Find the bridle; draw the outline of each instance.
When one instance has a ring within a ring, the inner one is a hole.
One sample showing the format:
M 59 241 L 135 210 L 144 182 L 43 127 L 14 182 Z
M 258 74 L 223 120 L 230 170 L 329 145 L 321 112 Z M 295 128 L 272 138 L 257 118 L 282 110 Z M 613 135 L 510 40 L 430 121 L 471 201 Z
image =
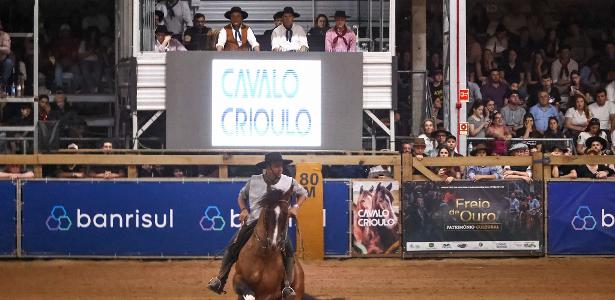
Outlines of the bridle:
M 258 245 L 259 245 L 259 248 L 266 249 L 270 248 L 271 245 L 272 247 L 272 241 L 269 237 L 267 231 L 265 231 L 265 236 L 264 238 L 260 237 L 257 230 L 255 229 L 253 233 Z M 288 228 L 289 220 L 288 216 L 285 221 L 285 229 L 282 233 L 286 236 L 285 237 L 284 241 L 287 237 L 286 235 Z M 288 200 L 281 199 L 276 202 L 277 204 L 282 203 L 284 203 L 290 206 L 290 201 Z M 280 243 L 277 247 L 278 250 L 283 251 L 285 250 L 285 243 Z M 265 216 L 262 217 L 265 218 Z M 267 220 L 262 220 L 265 221 Z

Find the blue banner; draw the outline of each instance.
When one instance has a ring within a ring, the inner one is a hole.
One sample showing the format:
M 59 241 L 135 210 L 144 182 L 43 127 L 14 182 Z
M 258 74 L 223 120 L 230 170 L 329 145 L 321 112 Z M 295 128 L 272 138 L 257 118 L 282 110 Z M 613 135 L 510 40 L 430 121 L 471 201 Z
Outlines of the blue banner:
M 109 256 L 220 256 L 227 244 L 239 227 L 236 198 L 244 182 L 114 182 L 96 181 L 92 182 L 78 181 L 25 181 L 22 190 L 23 204 L 22 247 L 24 255 L 39 256 L 52 255 Z M 325 247 L 341 252 L 331 254 L 345 254 L 340 241 Z M 328 228 L 348 234 L 348 223 L 343 227 L 338 227 L 335 221 L 330 221 L 337 226 Z M 333 207 L 334 216 L 345 214 Z
M 0 181 L 0 256 L 14 256 L 16 252 L 16 184 L 10 181 Z
M 341 182 L 339 181 L 329 181 L 325 180 L 324 185 L 323 192 L 325 215 L 325 230 L 324 237 L 325 255 L 350 255 L 349 244 L 350 244 L 349 225 L 349 220 L 350 186 L 348 181 Z
M 615 183 L 611 182 L 550 182 L 548 186 L 548 254 L 591 254 L 596 255 L 615 254 Z

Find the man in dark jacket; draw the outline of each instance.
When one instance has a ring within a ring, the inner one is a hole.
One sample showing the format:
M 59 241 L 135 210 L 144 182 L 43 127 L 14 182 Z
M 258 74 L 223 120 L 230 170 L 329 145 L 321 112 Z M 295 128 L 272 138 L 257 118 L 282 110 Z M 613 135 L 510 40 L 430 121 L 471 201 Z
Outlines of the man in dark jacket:
M 200 13 L 196 13 L 194 16 L 193 21 L 194 26 L 186 30 L 184 34 L 183 41 L 185 46 L 189 51 L 200 50 L 215 50 L 214 44 L 216 43 L 212 41 L 211 32 L 211 28 L 205 26 L 206 21 L 204 15 Z

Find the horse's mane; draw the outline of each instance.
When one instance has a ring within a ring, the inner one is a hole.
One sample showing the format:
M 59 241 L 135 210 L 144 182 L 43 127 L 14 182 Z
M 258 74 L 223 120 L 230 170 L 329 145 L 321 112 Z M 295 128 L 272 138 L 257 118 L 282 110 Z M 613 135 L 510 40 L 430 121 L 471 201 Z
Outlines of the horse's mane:
M 261 200 L 259 203 L 260 207 L 266 209 L 273 208 L 277 205 L 279 201 L 283 199 L 285 195 L 284 191 L 277 189 L 270 188 L 261 198 Z

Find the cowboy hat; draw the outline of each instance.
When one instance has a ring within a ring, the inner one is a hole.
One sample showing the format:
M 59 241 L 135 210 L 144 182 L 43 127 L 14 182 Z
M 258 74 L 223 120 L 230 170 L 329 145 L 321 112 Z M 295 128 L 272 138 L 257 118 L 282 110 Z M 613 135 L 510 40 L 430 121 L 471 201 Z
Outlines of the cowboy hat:
M 422 138 L 417 137 L 417 138 L 414 139 L 413 146 L 426 146 L 425 140 Z
M 585 141 L 585 144 L 586 148 L 591 148 L 591 144 L 596 141 L 600 142 L 603 148 L 604 149 L 602 150 L 607 149 L 607 141 L 601 137 L 599 136 L 592 136 Z
M 257 163 L 256 166 L 263 169 L 267 167 L 269 165 L 273 163 L 280 162 L 284 165 L 286 165 L 292 163 L 292 160 L 286 160 L 282 158 L 282 154 L 279 152 L 271 152 L 266 154 L 265 153 L 265 157 L 264 161 Z
M 526 150 L 528 149 L 528 145 L 524 143 L 517 143 L 513 145 L 512 146 L 509 150 L 511 152 L 518 150 Z
M 483 150 L 487 152 L 488 154 L 489 150 L 483 143 L 479 144 L 473 148 L 470 154 L 472 155 L 470 156 L 475 156 L 478 151 Z
M 241 13 L 242 17 L 244 20 L 248 18 L 248 14 L 245 10 L 244 12 L 240 7 L 232 7 L 231 9 L 224 14 L 224 16 L 226 19 L 230 19 L 232 13 L 237 12 Z
M 335 13 L 333 17 L 335 18 L 339 17 L 350 18 L 350 16 L 346 15 L 345 11 L 341 10 L 337 10 L 339 11 L 335 11 Z
M 300 17 L 300 14 L 296 13 L 292 7 L 285 7 L 282 12 L 284 13 L 282 14 L 284 14 L 288 13 L 293 14 L 294 17 L 296 18 Z

